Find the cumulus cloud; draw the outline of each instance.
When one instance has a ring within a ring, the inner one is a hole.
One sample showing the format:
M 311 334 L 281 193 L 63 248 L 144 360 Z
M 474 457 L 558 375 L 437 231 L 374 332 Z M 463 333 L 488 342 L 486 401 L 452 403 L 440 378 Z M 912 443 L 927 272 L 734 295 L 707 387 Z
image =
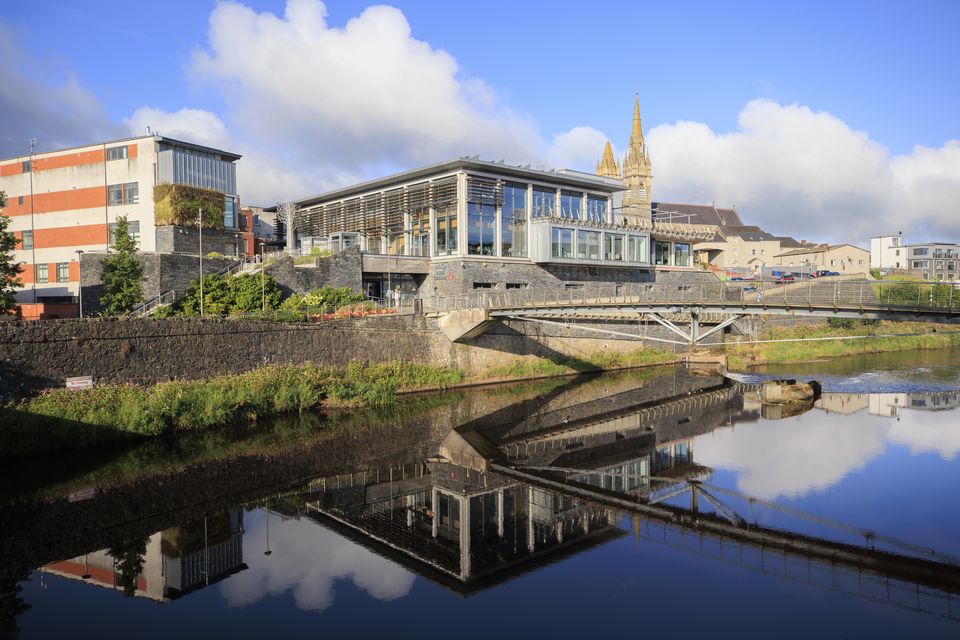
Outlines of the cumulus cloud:
M 117 136 L 123 128 L 109 119 L 101 103 L 72 76 L 64 74 L 52 64 L 35 58 L 20 44 L 14 32 L 0 24 L 0 86 L 5 88 L 0 94 L 0 157 L 27 154 L 26 138 L 38 139 L 37 150 L 43 150 L 86 143 Z
M 914 233 L 917 240 L 942 234 L 958 235 L 960 226 L 960 142 L 952 139 L 939 149 L 917 148 L 907 155 L 894 156 L 865 132 L 857 131 L 832 114 L 797 105 L 783 105 L 767 100 L 753 100 L 740 112 L 737 132 L 717 133 L 704 124 L 684 121 L 654 127 L 648 135 L 656 177 L 655 199 L 736 204 L 747 223 L 758 224 L 775 233 L 791 234 L 801 238 L 865 244 L 868 238 L 880 232 Z
M 221 585 L 221 592 L 229 606 L 241 606 L 257 602 L 267 596 L 278 597 L 291 591 L 295 604 L 301 610 L 322 611 L 333 605 L 337 580 L 349 580 L 372 597 L 382 601 L 388 601 L 404 597 L 409 593 L 415 579 L 414 574 L 308 519 L 283 519 L 260 513 L 261 518 L 246 529 L 243 541 L 243 555 L 248 568 Z M 264 555 L 268 524 L 269 520 L 270 556 Z

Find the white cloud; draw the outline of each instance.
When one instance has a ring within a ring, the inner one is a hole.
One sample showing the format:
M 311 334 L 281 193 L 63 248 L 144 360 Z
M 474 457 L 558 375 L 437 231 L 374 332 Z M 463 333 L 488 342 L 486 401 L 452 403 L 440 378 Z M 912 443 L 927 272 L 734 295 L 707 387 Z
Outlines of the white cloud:
M 257 602 L 267 596 L 278 597 L 291 590 L 298 609 L 323 611 L 334 603 L 336 580 L 349 580 L 372 597 L 386 602 L 408 595 L 415 579 L 414 574 L 308 519 L 282 519 L 259 512 L 260 519 L 248 527 L 243 538 L 243 555 L 248 568 L 220 585 L 221 592 L 229 606 L 243 606 Z M 268 519 L 271 555 L 265 555 Z
M 592 127 L 584 126 L 577 126 L 566 132 L 554 135 L 548 151 L 547 160 L 556 167 L 575 168 L 592 172 L 600 158 L 607 139 L 606 135 Z
M 960 141 L 948 141 L 941 149 L 916 148 L 909 155 L 893 156 L 864 132 L 855 130 L 836 116 L 797 105 L 783 105 L 767 100 L 751 100 L 740 113 L 738 131 L 718 134 L 702 123 L 682 122 L 657 126 L 648 133 L 655 176 L 655 200 L 735 203 L 747 223 L 759 224 L 771 231 L 814 240 L 821 239 L 865 244 L 869 237 L 883 231 L 915 233 L 917 241 L 935 233 L 960 234 Z

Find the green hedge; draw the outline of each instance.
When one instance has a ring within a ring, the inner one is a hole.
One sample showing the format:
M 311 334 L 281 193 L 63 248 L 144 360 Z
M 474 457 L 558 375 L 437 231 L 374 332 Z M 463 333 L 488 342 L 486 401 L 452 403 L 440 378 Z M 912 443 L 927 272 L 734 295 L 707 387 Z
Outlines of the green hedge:
M 204 189 L 180 185 L 162 184 L 154 186 L 155 217 L 157 226 L 172 225 L 187 227 L 197 227 L 198 209 L 203 208 L 203 227 L 211 229 L 224 229 L 225 195 L 221 192 L 209 189 Z

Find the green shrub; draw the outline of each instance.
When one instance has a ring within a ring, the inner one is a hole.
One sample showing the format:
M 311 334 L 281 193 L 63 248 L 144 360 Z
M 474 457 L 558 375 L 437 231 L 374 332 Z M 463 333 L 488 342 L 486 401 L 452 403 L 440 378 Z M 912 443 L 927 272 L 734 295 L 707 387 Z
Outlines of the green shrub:
M 203 227 L 207 229 L 224 229 L 225 196 L 222 192 L 181 185 L 161 184 L 154 187 L 155 217 L 157 226 L 172 225 L 197 228 L 199 210 L 203 210 Z

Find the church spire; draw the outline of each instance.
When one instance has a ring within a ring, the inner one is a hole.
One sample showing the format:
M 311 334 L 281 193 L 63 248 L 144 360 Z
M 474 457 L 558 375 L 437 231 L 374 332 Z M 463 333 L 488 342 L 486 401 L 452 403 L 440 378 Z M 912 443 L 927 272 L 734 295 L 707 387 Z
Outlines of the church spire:
M 614 157 L 610 141 L 607 140 L 602 157 L 596 168 L 596 174 L 600 176 L 609 177 L 620 179 L 621 177 L 620 167 Z
M 635 94 L 635 101 L 631 133 L 625 158 L 624 165 L 625 172 L 628 165 L 632 167 L 638 167 L 649 163 L 642 132 L 642 125 L 639 106 L 639 97 Z
M 639 106 L 639 98 L 637 94 L 635 100 L 632 127 L 629 141 L 622 166 L 623 179 L 626 187 L 623 203 L 625 209 L 635 212 L 642 217 L 649 217 L 651 203 L 652 169 L 648 152 L 644 141 Z

